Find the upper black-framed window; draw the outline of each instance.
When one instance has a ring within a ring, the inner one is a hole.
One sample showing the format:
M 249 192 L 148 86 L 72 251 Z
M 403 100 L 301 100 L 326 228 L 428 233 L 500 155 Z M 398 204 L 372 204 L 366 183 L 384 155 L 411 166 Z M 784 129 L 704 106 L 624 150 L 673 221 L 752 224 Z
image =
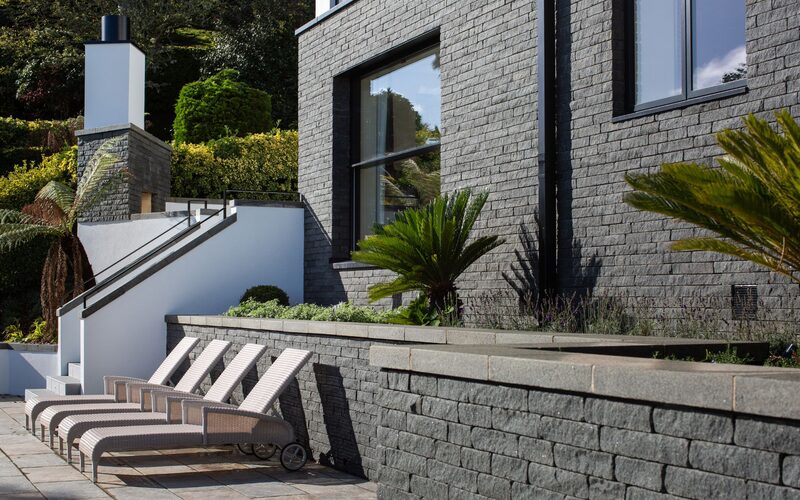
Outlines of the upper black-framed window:
M 353 234 L 354 243 L 373 232 L 374 225 L 390 223 L 399 212 L 407 208 L 422 206 L 440 193 L 440 154 L 441 96 L 439 62 L 439 46 L 436 44 L 392 60 L 353 79 L 352 93 L 353 101 L 354 144 L 351 153 L 354 193 Z
M 628 80 L 628 100 L 633 112 L 708 95 L 746 85 L 747 72 L 745 42 L 745 0 L 628 0 Z

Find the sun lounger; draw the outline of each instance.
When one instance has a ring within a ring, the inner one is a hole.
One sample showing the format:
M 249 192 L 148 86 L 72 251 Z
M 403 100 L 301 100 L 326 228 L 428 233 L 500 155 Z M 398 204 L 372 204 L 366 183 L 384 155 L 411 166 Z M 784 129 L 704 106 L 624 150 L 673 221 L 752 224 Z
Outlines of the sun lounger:
M 79 444 L 81 472 L 85 467 L 85 459 L 88 454 L 92 461 L 92 480 L 96 482 L 98 464 L 103 453 L 157 449 L 168 449 L 239 443 L 268 444 L 281 448 L 281 463 L 288 470 L 297 470 L 305 464 L 307 456 L 305 448 L 295 441 L 295 434 L 291 424 L 280 418 L 266 415 L 265 412 L 273 407 L 282 393 L 311 356 L 311 352 L 287 348 L 274 362 L 238 407 L 196 399 L 182 400 L 182 424 L 173 424 L 96 428 L 83 433 Z
M 49 429 L 50 444 L 52 448 L 55 433 L 61 421 L 66 417 L 71 415 L 109 413 L 115 413 L 150 410 L 149 399 L 139 400 L 142 389 L 165 389 L 183 393 L 192 393 L 196 391 L 202 382 L 231 346 L 231 342 L 220 340 L 212 340 L 198 356 L 177 384 L 172 388 L 144 382 L 130 382 L 126 384 L 126 402 L 111 402 L 52 406 L 45 409 L 39 418 L 43 441 L 45 428 Z
M 104 376 L 104 395 L 79 395 L 61 396 L 57 395 L 41 397 L 35 396 L 26 401 L 25 409 L 26 419 L 25 426 L 35 434 L 35 424 L 39 414 L 47 408 L 54 405 L 102 403 L 107 402 L 124 402 L 126 397 L 126 382 L 145 382 L 150 384 L 165 385 L 173 374 L 179 367 L 199 341 L 197 337 L 184 337 L 166 357 L 148 380 L 122 376 Z
M 150 425 L 181 422 L 181 400 L 189 398 L 195 398 L 213 402 L 223 403 L 227 402 L 231 394 L 267 349 L 264 345 L 246 344 L 227 366 L 204 396 L 185 394 L 180 395 L 172 391 L 154 390 L 149 392 L 151 411 L 120 413 L 91 414 L 71 415 L 63 419 L 58 427 L 59 453 L 63 453 L 64 442 L 67 447 L 67 459 L 71 462 L 71 452 L 74 441 L 93 428 L 139 425 Z M 142 399 L 148 396 L 141 394 Z

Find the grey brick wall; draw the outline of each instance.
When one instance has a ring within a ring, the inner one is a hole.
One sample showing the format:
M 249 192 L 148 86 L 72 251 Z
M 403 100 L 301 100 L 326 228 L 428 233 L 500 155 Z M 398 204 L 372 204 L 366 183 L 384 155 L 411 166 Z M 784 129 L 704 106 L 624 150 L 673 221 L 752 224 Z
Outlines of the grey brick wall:
M 514 237 L 519 223 L 529 221 L 536 205 L 534 161 L 535 155 L 535 49 L 533 27 L 535 20 L 532 1 L 461 2 L 456 0 L 393 2 L 361 0 L 299 37 L 300 68 L 300 190 L 310 205 L 306 227 L 306 300 L 328 303 L 349 299 L 365 305 L 367 285 L 386 274 L 375 271 L 334 271 L 329 259 L 343 259 L 349 256 L 349 171 L 347 153 L 333 137 L 347 124 L 347 107 L 333 97 L 346 98 L 347 88 L 333 77 L 391 48 L 439 28 L 440 32 L 442 91 L 442 138 L 441 155 L 443 191 L 469 186 L 493 191 L 479 228 Z M 511 244 L 476 264 L 463 285 L 465 289 L 502 286 L 500 272 L 513 253 Z M 474 279 L 483 275 L 483 284 Z
M 349 199 L 347 85 L 336 76 L 387 50 L 432 30 L 440 29 L 442 92 L 442 188 L 446 191 L 467 187 L 492 191 L 477 231 L 505 236 L 507 243 L 476 263 L 459 283 L 468 304 L 482 297 L 511 295 L 502 274 L 529 260 L 520 238 L 524 228 L 535 233 L 533 214 L 537 205 L 536 136 L 536 17 L 533 0 L 501 0 L 481 2 L 360 0 L 299 35 L 300 189 L 310 205 L 306 225 L 306 300 L 327 303 L 348 299 L 364 304 L 367 286 L 380 275 L 369 271 L 333 271 L 329 260 L 346 258 L 349 245 Z M 718 153 L 713 134 L 724 128 L 740 126 L 738 117 L 751 112 L 767 118 L 783 107 L 800 117 L 800 11 L 795 0 L 747 1 L 748 93 L 617 123 L 611 117 L 620 110 L 620 21 L 622 0 L 557 0 L 558 68 L 559 282 L 566 292 L 593 288 L 596 292 L 659 299 L 699 295 L 729 298 L 731 284 L 757 284 L 765 306 L 778 316 L 800 305 L 800 291 L 783 279 L 746 264 L 710 254 L 671 252 L 669 241 L 697 233 L 692 228 L 634 210 L 622 203 L 625 172 L 649 171 L 668 160 L 710 162 Z
M 379 498 L 468 498 L 472 499 L 551 498 L 629 499 L 712 498 L 799 498 L 800 448 L 798 422 L 680 407 L 646 404 L 571 393 L 554 392 L 388 370 L 381 371 L 376 401 L 381 408 L 377 439 Z
M 127 168 L 128 174 L 126 180 L 122 182 L 88 213 L 82 214 L 81 222 L 103 221 L 128 219 L 131 214 L 141 212 L 141 193 L 146 192 L 152 193 L 152 212 L 163 212 L 166 207 L 166 200 L 170 195 L 171 177 L 170 169 L 171 159 L 171 146 L 135 126 L 113 130 L 83 131 L 78 137 L 78 176 L 81 177 L 88 163 L 97 150 L 107 141 L 113 139 L 118 141 L 112 151 L 120 159 L 112 168 L 117 169 Z

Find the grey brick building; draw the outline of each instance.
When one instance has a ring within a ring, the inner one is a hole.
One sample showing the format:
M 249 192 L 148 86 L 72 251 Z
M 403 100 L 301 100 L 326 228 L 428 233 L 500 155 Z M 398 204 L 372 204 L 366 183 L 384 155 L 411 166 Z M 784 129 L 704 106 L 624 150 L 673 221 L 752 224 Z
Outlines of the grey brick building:
M 674 299 L 698 295 L 730 300 L 733 285 L 757 285 L 759 296 L 773 312 L 799 308 L 798 287 L 750 265 L 711 254 L 672 252 L 668 244 L 697 230 L 632 208 L 623 203 L 624 173 L 651 171 L 664 162 L 689 161 L 709 162 L 720 153 L 713 136 L 722 129 L 740 126 L 740 117 L 750 112 L 766 118 L 783 108 L 800 118 L 800 2 L 796 0 L 572 0 L 393 1 L 345 0 L 327 10 L 318 8 L 318 17 L 299 30 L 300 189 L 307 201 L 305 269 L 306 300 L 328 304 L 347 299 L 366 304 L 366 287 L 380 276 L 379 270 L 361 268 L 348 261 L 350 251 L 368 223 L 391 218 L 389 187 L 377 188 L 384 207 L 375 209 L 368 169 L 381 168 L 401 186 L 404 167 L 396 165 L 416 153 L 411 163 L 430 165 L 425 155 L 438 155 L 441 192 L 467 188 L 491 191 L 478 231 L 502 235 L 507 243 L 473 265 L 458 285 L 469 306 L 481 297 L 510 295 L 511 287 L 504 277 L 542 260 L 545 271 L 558 268 L 552 285 L 560 290 Z M 433 69 L 439 79 L 440 116 L 420 105 L 423 85 L 432 75 L 428 66 L 419 75 L 419 96 L 379 84 L 386 77 L 401 88 L 407 81 L 389 78 L 411 67 L 435 50 Z M 417 143 L 402 144 L 402 98 L 409 100 L 417 114 Z M 537 234 L 536 213 L 545 231 L 542 244 L 525 242 Z M 429 132 L 420 142 L 419 123 Z

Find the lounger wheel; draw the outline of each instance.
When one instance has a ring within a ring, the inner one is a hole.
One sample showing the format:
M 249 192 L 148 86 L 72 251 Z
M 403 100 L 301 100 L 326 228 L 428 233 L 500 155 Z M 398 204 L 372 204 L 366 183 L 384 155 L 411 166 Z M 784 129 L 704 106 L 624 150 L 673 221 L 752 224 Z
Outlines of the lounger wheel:
M 307 458 L 307 454 L 304 447 L 297 443 L 293 443 L 284 447 L 280 456 L 280 462 L 285 469 L 289 471 L 296 471 L 302 468 L 306 464 Z
M 253 454 L 258 458 L 262 460 L 267 460 L 271 458 L 275 454 L 277 450 L 277 446 L 273 444 L 253 444 L 252 446 Z
M 240 452 L 246 455 L 252 455 L 254 454 L 253 449 L 253 445 L 248 443 L 239 443 L 236 445 Z

